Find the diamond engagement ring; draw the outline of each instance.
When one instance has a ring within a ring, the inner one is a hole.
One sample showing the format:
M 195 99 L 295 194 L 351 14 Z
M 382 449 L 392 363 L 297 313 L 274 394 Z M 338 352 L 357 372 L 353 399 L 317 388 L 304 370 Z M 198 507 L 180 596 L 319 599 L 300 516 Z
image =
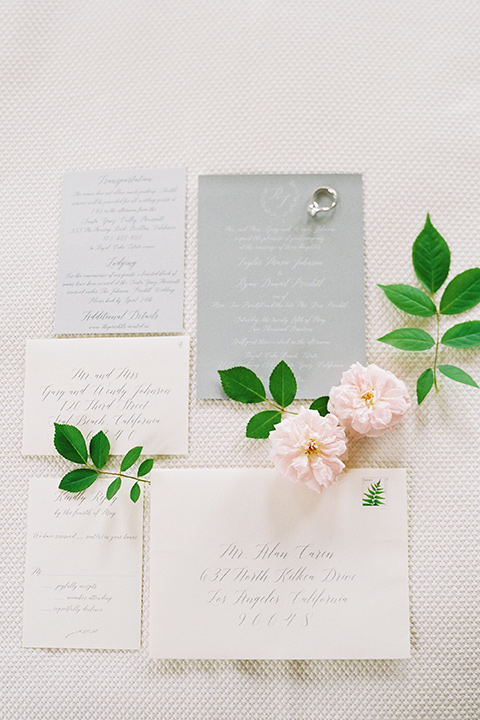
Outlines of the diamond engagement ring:
M 332 210 L 337 204 L 337 193 L 333 188 L 327 187 L 322 187 L 317 189 L 316 189 L 312 196 L 311 201 L 308 207 L 308 212 L 313 218 L 318 214 L 324 215 Z

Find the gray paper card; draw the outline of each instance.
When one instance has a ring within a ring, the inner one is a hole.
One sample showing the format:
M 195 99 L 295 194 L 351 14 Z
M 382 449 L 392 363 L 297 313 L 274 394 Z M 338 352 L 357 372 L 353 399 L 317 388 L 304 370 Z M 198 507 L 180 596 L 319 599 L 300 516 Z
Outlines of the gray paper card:
M 185 232 L 185 184 L 186 174 L 184 169 L 141 169 L 143 170 L 96 171 L 69 173 L 64 176 L 62 203 L 55 331 L 60 334 L 139 334 L 183 331 L 184 236 Z
M 239 365 L 250 367 L 266 382 L 273 367 L 282 359 L 289 364 L 298 379 L 298 398 L 314 398 L 326 394 L 341 378 L 341 374 L 355 361 L 365 362 L 365 333 L 362 186 L 362 175 L 233 175 L 229 176 L 200 176 L 199 182 L 198 317 L 197 392 L 198 398 L 224 398 L 217 371 Z M 337 207 L 320 217 L 312 217 L 307 210 L 315 189 L 325 186 L 334 188 L 338 196 Z

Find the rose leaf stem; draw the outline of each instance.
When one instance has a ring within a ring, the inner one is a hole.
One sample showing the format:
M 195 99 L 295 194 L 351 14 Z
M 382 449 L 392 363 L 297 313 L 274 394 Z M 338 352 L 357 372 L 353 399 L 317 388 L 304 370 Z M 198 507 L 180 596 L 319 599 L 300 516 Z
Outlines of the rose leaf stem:
M 436 313 L 436 339 L 435 348 L 434 365 L 433 372 L 434 386 L 436 391 L 438 391 L 437 376 L 437 366 L 439 346 L 440 330 L 440 315 L 438 311 Z

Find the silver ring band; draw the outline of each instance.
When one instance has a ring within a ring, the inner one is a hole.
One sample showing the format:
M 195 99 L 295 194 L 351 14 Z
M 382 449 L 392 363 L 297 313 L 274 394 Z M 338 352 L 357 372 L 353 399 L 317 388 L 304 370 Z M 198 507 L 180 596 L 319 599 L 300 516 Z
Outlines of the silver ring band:
M 313 218 L 318 214 L 324 215 L 334 209 L 337 204 L 337 193 L 333 188 L 327 187 L 321 187 L 316 189 L 312 196 L 311 201 L 308 207 L 308 212 Z M 327 204 L 324 204 L 326 200 Z

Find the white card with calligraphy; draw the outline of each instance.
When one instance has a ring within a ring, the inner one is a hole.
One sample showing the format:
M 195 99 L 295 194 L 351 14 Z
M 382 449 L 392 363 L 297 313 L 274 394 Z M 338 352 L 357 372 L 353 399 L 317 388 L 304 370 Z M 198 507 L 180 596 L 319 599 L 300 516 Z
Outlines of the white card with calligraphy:
M 60 334 L 135 334 L 181 332 L 183 327 L 183 300 L 186 173 L 184 169 L 167 169 L 121 170 L 104 170 L 68 173 L 64 176 L 62 202 L 55 330 Z
M 183 336 L 169 337 L 27 340 L 24 410 L 23 455 L 55 455 L 56 451 L 53 444 L 54 423 L 77 425 L 88 440 L 102 429 L 110 440 L 112 454 L 123 454 L 134 446 L 143 446 L 145 454 L 187 454 L 188 448 L 189 337 Z
M 95 485 L 78 494 L 70 494 L 58 489 L 59 478 L 32 478 L 29 487 L 28 522 L 24 598 L 23 647 L 133 649 L 140 648 L 142 568 L 142 542 L 143 510 L 142 503 L 131 503 L 127 489 L 122 490 L 109 502 L 104 495 L 109 481 L 105 478 L 99 478 Z
M 318 494 L 284 479 L 271 469 L 154 470 L 151 477 L 151 551 L 150 656 L 157 658 L 218 659 L 321 659 L 406 658 L 410 656 L 407 548 L 407 507 L 405 470 L 395 469 L 357 469 L 349 471 L 339 482 Z M 380 504 L 371 504 L 373 484 Z

